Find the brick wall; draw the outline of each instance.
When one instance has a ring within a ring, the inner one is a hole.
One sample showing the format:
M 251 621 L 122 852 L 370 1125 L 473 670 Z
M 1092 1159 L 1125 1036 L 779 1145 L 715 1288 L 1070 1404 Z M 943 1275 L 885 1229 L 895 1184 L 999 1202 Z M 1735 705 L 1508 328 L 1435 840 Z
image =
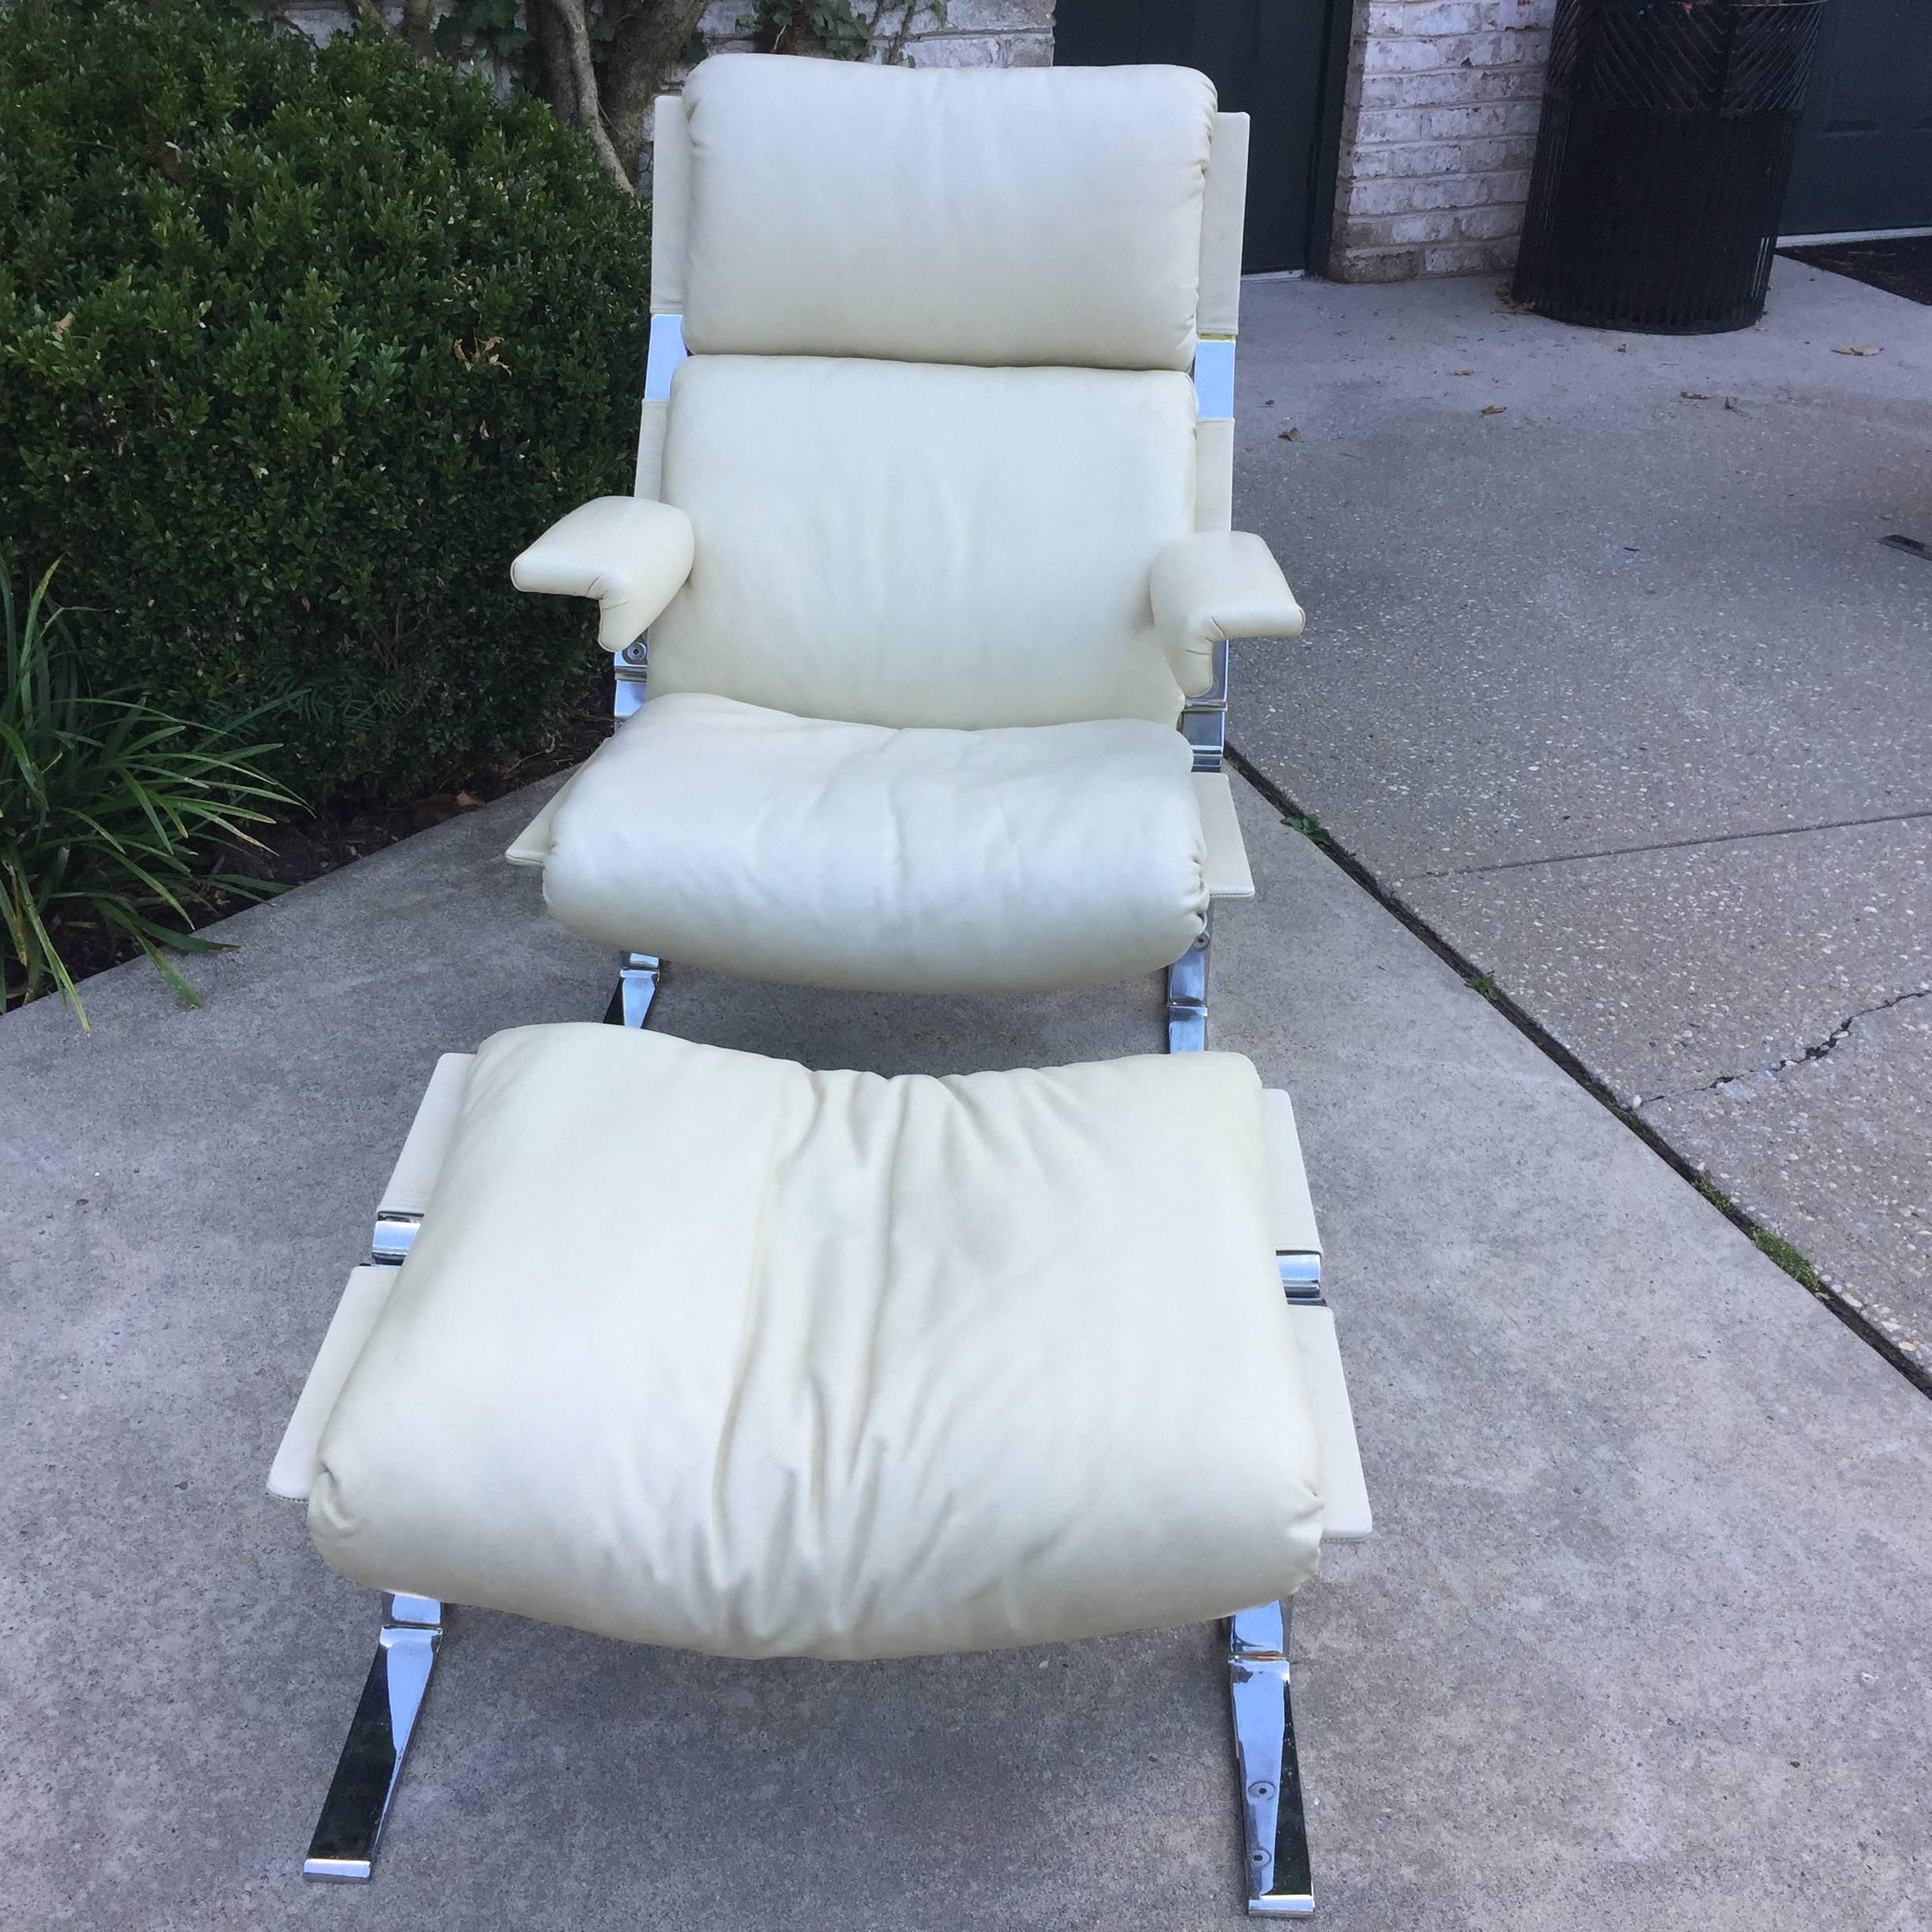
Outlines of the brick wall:
M 928 1 L 852 0 L 852 13 L 871 26 L 875 55 L 919 66 L 1047 66 L 1052 62 L 1054 0 L 944 0 L 938 9 Z M 354 17 L 353 0 L 278 0 L 276 15 L 320 41 L 346 28 Z M 713 0 L 699 25 L 706 47 L 713 51 L 749 46 L 737 36 L 736 21 L 751 10 L 751 0 Z M 650 156 L 648 144 L 638 160 L 640 189 L 650 193 Z M 665 77 L 667 90 L 680 89 L 687 71 L 679 68 Z M 388 0 L 392 17 L 398 10 L 395 0 Z
M 1515 260 L 1539 115 L 1542 76 L 1554 0 L 1354 0 L 1329 272 L 1339 280 L 1370 282 L 1505 270 Z M 926 0 L 916 0 L 908 22 L 904 0 L 852 0 L 854 13 L 872 24 L 876 48 L 919 66 L 1046 66 L 1052 58 L 1054 0 L 949 0 L 942 19 Z M 347 0 L 283 0 L 279 10 L 320 36 L 346 21 Z M 736 22 L 751 0 L 713 0 L 702 28 L 713 49 L 736 46 Z
M 909 26 L 901 0 L 851 0 L 854 16 L 871 23 L 874 47 L 882 53 L 898 47 L 900 58 L 915 66 L 1042 66 L 1051 64 L 1053 0 L 947 0 L 942 21 L 925 0 L 915 0 Z M 735 21 L 751 10 L 747 0 L 713 0 L 702 24 L 706 44 L 714 49 L 745 45 L 735 39 Z
M 1527 193 L 1553 0 L 1356 0 L 1345 100 L 1330 272 L 1338 280 L 1369 282 L 1501 270 L 1513 264 Z
M 852 0 L 852 13 L 871 26 L 874 44 L 882 54 L 892 51 L 908 64 L 924 66 L 1043 66 L 1051 63 L 1053 0 L 947 0 L 937 12 L 928 0 L 913 0 L 909 21 L 904 0 Z M 275 13 L 319 39 L 343 28 L 353 17 L 352 0 L 279 0 Z M 736 20 L 751 10 L 751 0 L 713 0 L 700 28 L 708 47 L 714 50 L 748 44 L 736 39 Z

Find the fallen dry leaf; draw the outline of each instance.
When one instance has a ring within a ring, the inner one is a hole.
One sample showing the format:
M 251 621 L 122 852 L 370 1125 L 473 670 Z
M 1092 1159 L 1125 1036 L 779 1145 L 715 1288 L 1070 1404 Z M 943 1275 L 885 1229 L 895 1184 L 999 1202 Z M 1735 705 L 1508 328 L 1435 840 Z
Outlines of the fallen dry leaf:
M 1628 344 L 1618 344 L 1617 348 L 1617 353 L 1628 353 Z
M 1739 399 L 1735 396 L 1725 396 L 1723 399 L 1724 410 L 1733 411 L 1739 410 Z
M 459 791 L 455 795 L 455 805 L 461 810 L 468 810 L 481 805 L 483 802 L 479 797 L 466 791 Z
M 1294 441 L 1300 440 L 1300 432 L 1298 427 L 1292 427 L 1279 433 L 1279 440 Z
M 1691 400 L 1711 399 L 1706 392 L 1693 391 L 1687 389 L 1680 391 L 1680 396 L 1683 399 Z
M 1505 412 L 1506 406 L 1491 404 L 1483 407 L 1480 413 L 1485 416 L 1492 416 L 1501 414 Z
M 1864 357 L 1875 356 L 1882 353 L 1881 347 L 1876 346 L 1857 345 L 1844 345 L 1835 347 L 1833 352 L 1838 354 Z
M 1456 376 L 1460 377 L 1473 376 L 1476 372 L 1472 369 L 1461 369 L 1452 371 L 1452 374 Z

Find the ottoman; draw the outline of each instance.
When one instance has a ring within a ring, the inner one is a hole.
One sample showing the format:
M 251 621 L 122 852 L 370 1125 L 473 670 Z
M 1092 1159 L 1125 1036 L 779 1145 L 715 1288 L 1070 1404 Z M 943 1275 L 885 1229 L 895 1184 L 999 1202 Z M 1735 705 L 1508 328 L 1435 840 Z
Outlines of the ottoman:
M 1228 1617 L 1252 1909 L 1308 1911 L 1307 1860 L 1288 1717 L 1285 1603 L 1315 1571 L 1323 1540 L 1365 1535 L 1369 1518 L 1290 1106 L 1238 1056 L 1209 1053 L 943 1078 L 829 1073 L 638 1031 L 585 1024 L 519 1028 L 439 1064 L 379 1211 L 372 1262 L 351 1275 L 275 1462 L 271 1491 L 307 1500 L 309 1533 L 327 1563 L 388 1599 L 376 1659 L 305 1869 L 315 1877 L 367 1877 L 451 1600 L 627 1639 L 742 1657 L 882 1658 L 1024 1646 Z

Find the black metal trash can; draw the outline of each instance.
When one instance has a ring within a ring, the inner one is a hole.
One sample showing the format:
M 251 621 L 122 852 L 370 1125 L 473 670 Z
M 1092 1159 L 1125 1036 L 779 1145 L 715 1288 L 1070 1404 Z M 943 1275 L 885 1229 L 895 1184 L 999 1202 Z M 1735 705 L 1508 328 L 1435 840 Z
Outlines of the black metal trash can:
M 1544 110 L 1514 290 L 1515 299 L 1556 320 L 1640 332 L 1714 333 L 1747 327 L 1762 314 L 1804 96 L 1826 0 L 1559 0 L 1546 77 Z

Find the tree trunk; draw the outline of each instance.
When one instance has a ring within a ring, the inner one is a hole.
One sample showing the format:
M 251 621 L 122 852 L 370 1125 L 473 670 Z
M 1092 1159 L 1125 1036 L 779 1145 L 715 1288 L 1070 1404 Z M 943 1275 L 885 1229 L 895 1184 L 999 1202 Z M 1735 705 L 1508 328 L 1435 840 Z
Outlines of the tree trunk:
M 403 0 L 401 23 L 401 34 L 414 53 L 420 58 L 430 58 L 435 52 L 432 35 L 436 15 L 440 9 L 440 0 Z
M 627 193 L 635 194 L 646 120 L 666 74 L 682 60 L 706 9 L 706 0 L 605 0 L 604 20 L 612 29 L 605 48 L 602 75 L 598 73 L 591 39 L 589 0 L 525 0 L 526 26 L 541 50 L 544 91 L 553 112 L 582 128 L 610 178 Z M 435 56 L 433 29 L 444 0 L 402 0 L 400 21 L 392 28 L 378 0 L 352 0 L 363 25 L 397 32 L 421 58 Z
M 635 174 L 643 149 L 645 124 L 667 73 L 683 58 L 705 10 L 706 0 L 630 0 L 609 44 L 604 81 L 604 108 L 615 149 Z
M 614 182 L 628 194 L 636 194 L 635 155 L 627 167 L 613 146 L 602 110 L 591 47 L 586 0 L 549 0 L 549 17 L 563 40 L 566 66 L 575 88 L 577 119 Z

